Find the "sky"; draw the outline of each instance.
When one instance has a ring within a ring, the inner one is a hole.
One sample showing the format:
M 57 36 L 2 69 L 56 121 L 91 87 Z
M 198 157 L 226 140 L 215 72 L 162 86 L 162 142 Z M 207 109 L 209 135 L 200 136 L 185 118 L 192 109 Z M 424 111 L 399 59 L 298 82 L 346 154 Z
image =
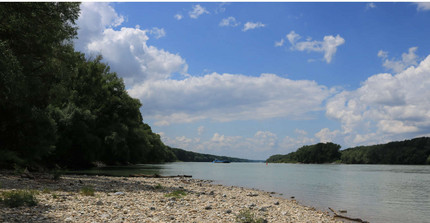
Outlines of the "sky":
M 166 145 L 195 152 L 263 160 L 274 154 L 287 154 L 303 146 L 323 142 L 331 142 L 341 145 L 343 149 L 357 146 L 383 143 L 430 135 L 430 2 L 415 3 L 363 2 L 302 3 L 280 2 L 268 3 L 250 2 L 219 3 L 215 2 L 131 2 L 83 2 L 81 6 L 81 13 L 77 23 L 79 27 L 78 37 L 74 42 L 76 50 L 84 52 L 89 59 L 101 54 L 105 63 L 124 80 L 128 93 L 142 102 L 141 112 L 145 123 L 149 124 L 154 132 L 159 134 Z

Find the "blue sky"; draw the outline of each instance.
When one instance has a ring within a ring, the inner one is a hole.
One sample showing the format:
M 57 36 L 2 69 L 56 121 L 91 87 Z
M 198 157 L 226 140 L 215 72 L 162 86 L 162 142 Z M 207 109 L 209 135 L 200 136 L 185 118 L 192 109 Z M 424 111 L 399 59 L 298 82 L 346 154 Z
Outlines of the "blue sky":
M 80 27 L 75 44 L 76 48 L 90 56 L 101 54 L 114 71 L 123 78 L 130 95 L 141 100 L 144 121 L 152 126 L 153 131 L 161 135 L 165 144 L 197 152 L 256 159 L 265 159 L 274 154 L 285 154 L 305 145 L 330 141 L 341 145 L 343 149 L 354 146 L 372 144 L 430 135 L 430 3 L 387 3 L 383 2 L 369 3 L 364 2 L 352 3 L 290 3 L 286 2 L 264 3 L 167 2 L 161 3 L 137 2 L 98 3 L 84 2 L 81 6 L 81 14 L 77 23 Z

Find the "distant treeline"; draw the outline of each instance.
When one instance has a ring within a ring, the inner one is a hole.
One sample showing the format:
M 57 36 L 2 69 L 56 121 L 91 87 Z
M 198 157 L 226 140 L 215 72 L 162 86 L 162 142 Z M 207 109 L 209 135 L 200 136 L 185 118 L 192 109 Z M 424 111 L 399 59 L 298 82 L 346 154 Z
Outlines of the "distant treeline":
M 125 89 L 123 81 L 116 73 L 110 71 L 108 66 L 101 62 L 101 57 L 90 59 L 85 58 L 84 54 L 75 51 L 72 42 L 78 32 L 75 22 L 79 15 L 79 3 L 38 3 L 0 3 L 0 168 L 10 168 L 14 166 L 48 168 L 57 165 L 70 168 L 86 168 L 96 161 L 108 164 L 131 163 L 152 163 L 178 160 L 173 152 L 160 140 L 160 136 L 152 132 L 151 128 L 143 122 L 140 110 L 141 104 L 138 99 L 131 98 Z
M 382 144 L 367 146 L 361 146 L 347 149 L 340 151 L 340 145 L 329 143 L 319 143 L 314 145 L 301 147 L 295 152 L 284 155 L 274 155 L 267 159 L 266 162 L 285 163 L 330 163 L 335 162 L 349 164 L 415 164 L 417 165 L 430 164 L 430 137 L 423 137 L 397 142 L 391 142 L 386 144 Z
M 307 145 L 300 148 L 295 152 L 290 153 L 285 155 L 274 155 L 268 158 L 265 162 L 278 163 L 330 163 L 339 160 L 341 154 L 339 150 L 342 146 L 332 143 L 320 143 L 313 145 Z
M 173 152 L 179 161 L 188 162 L 211 162 L 215 160 L 223 160 L 233 162 L 250 162 L 250 160 L 223 156 L 218 156 L 214 155 L 197 153 L 177 148 L 170 148 Z

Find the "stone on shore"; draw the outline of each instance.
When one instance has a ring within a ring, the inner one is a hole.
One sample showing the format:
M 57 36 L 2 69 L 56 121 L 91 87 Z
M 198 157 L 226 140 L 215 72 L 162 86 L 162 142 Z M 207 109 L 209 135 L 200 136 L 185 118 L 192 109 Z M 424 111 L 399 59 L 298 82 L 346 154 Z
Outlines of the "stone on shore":
M 64 175 L 57 181 L 34 179 L 0 173 L 0 179 L 1 185 L 0 192 L 16 189 L 27 189 L 41 191 L 35 195 L 38 201 L 37 206 L 27 207 L 9 208 L 0 203 L 0 222 L 236 222 L 238 214 L 245 210 L 249 210 L 256 219 L 260 218 L 268 222 L 338 222 L 326 212 L 318 211 L 313 208 L 300 205 L 295 200 L 290 200 L 270 195 L 274 193 L 238 187 L 215 185 L 209 181 L 186 178 L 157 178 L 90 176 Z M 78 191 L 86 185 L 94 188 L 95 196 L 85 196 Z M 181 195 L 175 196 L 176 191 L 181 191 Z

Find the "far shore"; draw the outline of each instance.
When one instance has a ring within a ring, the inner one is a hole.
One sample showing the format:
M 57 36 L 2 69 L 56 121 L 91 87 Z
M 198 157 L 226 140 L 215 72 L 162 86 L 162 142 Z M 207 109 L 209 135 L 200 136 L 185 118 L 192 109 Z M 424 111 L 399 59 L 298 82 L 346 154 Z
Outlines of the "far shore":
M 35 191 L 38 204 L 32 207 L 9 208 L 0 203 L 0 222 L 245 222 L 247 217 L 264 222 L 343 222 L 328 213 L 298 204 L 297 201 L 283 198 L 272 193 L 240 187 L 217 185 L 212 184 L 211 181 L 194 179 L 187 177 L 155 178 L 147 177 L 121 177 L 74 175 L 63 175 L 60 180 L 54 181 L 48 177 L 38 176 L 33 179 L 2 172 L 0 176 L 0 192 L 22 189 Z M 95 190 L 94 196 L 89 196 L 82 193 L 82 188 L 90 188 Z

